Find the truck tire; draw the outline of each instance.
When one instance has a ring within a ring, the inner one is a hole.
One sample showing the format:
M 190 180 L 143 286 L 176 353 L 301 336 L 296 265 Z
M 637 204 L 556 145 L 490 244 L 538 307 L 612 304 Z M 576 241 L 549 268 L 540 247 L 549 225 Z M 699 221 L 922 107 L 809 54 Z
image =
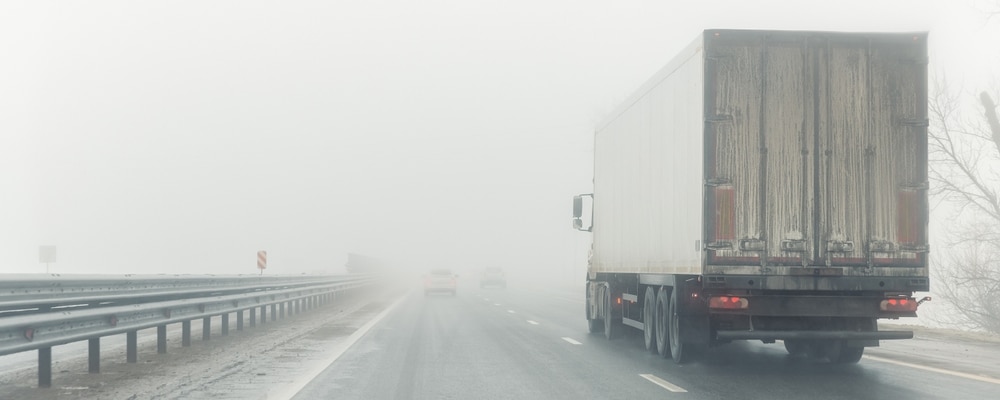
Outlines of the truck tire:
M 670 331 L 668 327 L 669 313 L 669 299 L 670 293 L 665 288 L 661 287 L 657 292 L 654 310 L 654 318 L 655 332 L 658 354 L 665 359 L 671 356 L 670 349 Z
M 802 340 L 785 339 L 787 340 L 783 340 L 785 349 L 789 354 L 794 356 L 801 355 L 805 355 L 809 353 L 809 344 Z
M 854 364 L 859 362 L 862 357 L 864 351 L 864 347 L 848 347 L 845 342 L 840 342 L 839 350 L 835 356 L 830 356 L 830 361 L 839 364 Z
M 669 303 L 669 335 L 670 353 L 675 363 L 682 364 L 692 361 L 702 349 L 701 346 L 691 344 L 684 341 L 681 335 L 680 319 L 678 297 L 678 290 L 672 290 Z
M 587 284 L 585 298 L 586 299 L 585 306 L 586 317 L 588 326 L 588 331 L 593 334 L 603 331 L 604 327 L 603 325 L 603 321 L 596 319 L 592 319 L 591 305 L 592 299 L 590 298 L 589 281 Z
M 658 353 L 656 334 L 655 314 L 656 300 L 656 293 L 653 287 L 647 287 L 644 297 L 643 304 L 643 322 L 644 344 L 647 350 L 654 354 Z
M 620 320 L 616 320 L 614 316 L 612 295 L 610 288 L 603 291 L 604 302 L 606 314 L 604 317 L 604 331 L 605 337 L 609 340 L 617 339 L 621 334 L 622 328 L 622 324 Z

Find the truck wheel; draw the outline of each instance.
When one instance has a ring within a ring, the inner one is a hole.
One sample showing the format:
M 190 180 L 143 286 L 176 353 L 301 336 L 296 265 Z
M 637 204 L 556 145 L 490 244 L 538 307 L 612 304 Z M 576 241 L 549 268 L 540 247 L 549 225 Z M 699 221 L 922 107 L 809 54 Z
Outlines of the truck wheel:
M 840 342 L 839 350 L 836 355 L 829 357 L 831 361 L 838 364 L 854 364 L 859 362 L 862 357 L 864 351 L 864 347 L 847 347 L 845 342 Z
M 604 317 L 604 331 L 605 337 L 609 340 L 613 340 L 619 337 L 621 333 L 621 322 L 616 320 L 614 317 L 612 296 L 609 288 L 608 290 L 604 290 L 604 301 L 606 314 Z
M 603 321 L 599 320 L 591 319 L 587 319 L 588 325 L 588 329 L 590 333 L 596 333 L 601 332 L 604 328 Z
M 789 354 L 794 356 L 807 354 L 809 351 L 808 344 L 801 340 L 784 340 L 784 346 L 786 350 Z
M 653 287 L 647 287 L 644 297 L 643 304 L 643 324 L 644 342 L 646 349 L 652 353 L 656 354 L 658 351 L 656 335 L 655 315 L 656 299 L 656 294 Z
M 675 363 L 682 364 L 692 361 L 701 349 L 700 346 L 690 344 L 683 341 L 680 332 L 680 325 L 678 295 L 678 290 L 674 289 L 671 294 L 669 304 L 669 335 L 670 353 Z
M 585 308 L 586 316 L 588 327 L 588 331 L 592 334 L 597 333 L 602 331 L 604 327 L 601 320 L 591 318 L 591 303 L 592 299 L 590 297 L 589 284 L 588 282 L 586 289 L 585 300 Z
M 669 294 L 667 290 L 661 287 L 656 294 L 656 299 L 654 309 L 654 316 L 653 320 L 655 327 L 655 334 L 658 353 L 661 357 L 666 358 L 671 356 L 670 349 L 670 332 L 668 328 L 669 310 Z

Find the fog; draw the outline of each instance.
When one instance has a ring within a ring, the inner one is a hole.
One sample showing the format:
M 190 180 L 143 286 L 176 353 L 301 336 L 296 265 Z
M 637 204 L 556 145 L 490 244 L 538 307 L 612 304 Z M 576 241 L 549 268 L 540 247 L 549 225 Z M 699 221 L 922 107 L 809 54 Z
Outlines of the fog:
M 256 251 L 268 250 L 268 274 L 343 272 L 348 252 L 364 254 L 416 272 L 439 266 L 470 272 L 488 266 L 504 267 L 510 276 L 532 274 L 582 282 L 590 236 L 570 229 L 571 196 L 591 191 L 592 134 L 596 123 L 705 28 L 743 28 L 869 31 L 930 31 L 932 71 L 972 87 L 989 81 L 989 67 L 1000 55 L 984 51 L 998 34 L 974 2 L 932 1 L 749 2 L 727 1 L 684 4 L 660 1 L 514 1 L 341 1 L 3 2 L 0 9 L 0 273 L 44 272 L 38 246 L 57 245 L 57 261 L 48 266 L 53 273 L 256 273 Z

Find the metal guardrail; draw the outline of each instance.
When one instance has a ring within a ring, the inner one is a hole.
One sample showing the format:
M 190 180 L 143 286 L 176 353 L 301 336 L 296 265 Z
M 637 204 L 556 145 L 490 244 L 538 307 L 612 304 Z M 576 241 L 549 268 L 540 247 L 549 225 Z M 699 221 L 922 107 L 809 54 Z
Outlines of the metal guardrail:
M 319 282 L 326 282 L 355 279 L 352 275 L 336 276 L 272 276 L 244 275 L 222 276 L 199 275 L 78 275 L 37 274 L 12 274 L 3 276 L 0 280 L 0 317 L 5 312 L 35 308 L 47 308 L 127 302 L 132 300 L 147 301 L 154 298 L 184 298 L 198 295 L 231 293 L 266 290 L 281 287 L 296 287 L 313 285 Z
M 271 309 L 271 321 L 284 316 L 286 307 L 289 315 L 330 302 L 340 294 L 378 283 L 379 279 L 371 275 L 262 277 L 258 276 L 69 276 L 7 275 L 0 282 L 0 356 L 32 350 L 39 350 L 39 387 L 51 387 L 51 346 L 86 340 L 90 342 L 90 373 L 99 373 L 100 337 L 126 333 L 127 362 L 137 362 L 137 330 L 157 327 L 158 353 L 166 353 L 166 324 L 182 322 L 182 346 L 190 346 L 190 321 L 203 318 L 203 339 L 208 340 L 211 330 L 211 317 L 222 316 L 222 335 L 228 335 L 230 313 L 236 313 L 238 331 L 243 329 L 245 312 L 249 318 L 251 327 L 256 325 L 258 309 L 261 323 L 267 322 L 267 308 Z

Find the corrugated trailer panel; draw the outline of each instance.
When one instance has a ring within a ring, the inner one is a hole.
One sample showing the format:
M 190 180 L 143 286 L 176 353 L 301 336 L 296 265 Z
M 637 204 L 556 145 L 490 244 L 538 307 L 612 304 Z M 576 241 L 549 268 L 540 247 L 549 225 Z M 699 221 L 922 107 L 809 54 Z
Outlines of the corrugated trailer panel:
M 760 257 L 766 255 L 768 262 L 800 264 L 811 239 L 813 190 L 812 167 L 813 134 L 812 71 L 808 68 L 809 58 L 803 36 L 768 37 L 766 48 L 764 32 L 716 31 L 706 37 L 707 77 L 706 109 L 712 114 L 711 123 L 706 125 L 706 139 L 714 157 L 706 172 L 711 188 L 709 197 L 718 208 L 715 215 L 733 213 L 733 222 L 708 215 L 710 236 L 706 239 L 715 246 L 711 261 L 721 263 L 760 265 Z M 715 193 L 725 193 L 725 199 L 734 198 L 733 202 L 715 201 Z M 718 235 L 720 229 L 734 234 Z
M 785 275 L 798 266 L 871 266 L 876 270 L 846 269 L 844 275 L 927 276 L 926 34 L 882 34 L 779 31 L 708 30 L 649 81 L 595 132 L 594 211 L 592 272 L 751 274 Z
M 875 36 L 862 40 L 855 38 L 834 38 L 829 41 L 828 75 L 829 79 L 829 123 L 822 136 L 821 144 L 830 155 L 821 166 L 820 189 L 826 194 L 820 207 L 825 236 L 834 240 L 852 240 L 856 251 L 829 255 L 835 264 L 866 264 L 870 254 L 873 265 L 926 266 L 927 126 L 926 97 L 926 35 L 913 35 Z
M 597 272 L 701 273 L 701 262 L 703 166 L 703 118 L 702 114 L 703 78 L 702 44 L 699 39 L 651 79 L 595 132 L 595 152 L 593 253 L 590 271 Z

